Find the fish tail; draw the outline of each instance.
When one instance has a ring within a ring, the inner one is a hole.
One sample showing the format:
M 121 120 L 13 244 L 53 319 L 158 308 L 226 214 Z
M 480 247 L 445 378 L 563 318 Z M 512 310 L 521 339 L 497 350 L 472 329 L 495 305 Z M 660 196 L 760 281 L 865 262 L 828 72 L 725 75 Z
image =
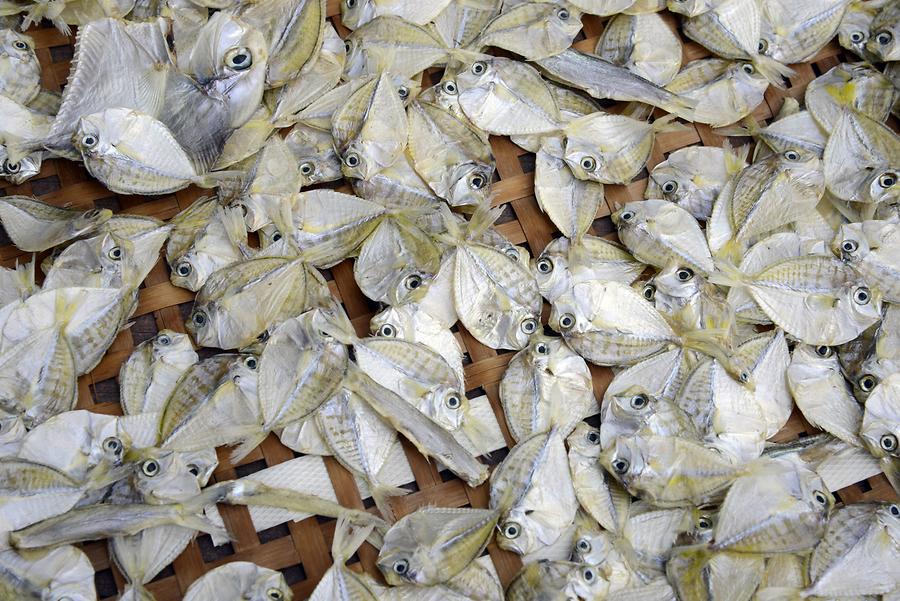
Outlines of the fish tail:
M 765 55 L 754 55 L 751 59 L 757 71 L 765 77 L 773 86 L 783 89 L 784 87 L 783 79 L 789 78 L 797 74 L 793 69 Z
M 472 215 L 468 225 L 467 239 L 472 239 L 484 233 L 499 217 L 502 211 L 502 207 L 496 207 L 492 209 L 483 205 L 478 207 Z
M 683 132 L 691 128 L 683 123 L 679 123 L 675 121 L 679 116 L 675 114 L 669 114 L 657 119 L 652 123 L 652 127 L 655 134 Z
M 334 562 L 342 564 L 350 558 L 366 540 L 374 529 L 374 524 L 372 524 L 354 529 L 352 522 L 345 517 L 342 517 L 337 520 L 331 551 Z
M 371 487 L 371 494 L 376 506 L 385 520 L 392 523 L 396 518 L 389 500 L 392 497 L 403 496 L 409 494 L 410 490 L 399 487 L 382 484 L 373 484 Z
M 728 287 L 743 287 L 747 285 L 749 277 L 730 261 L 726 259 L 715 259 L 715 266 L 716 270 L 708 277 L 708 281 L 719 286 Z
M 243 218 L 241 210 L 237 207 L 225 207 L 220 210 L 219 217 L 222 223 L 229 241 L 246 256 L 245 249 L 249 250 L 247 239 L 247 234 L 245 222 Z
M 743 259 L 745 248 L 744 244 L 735 238 L 731 238 L 721 247 L 714 252 L 714 260 L 721 262 L 727 262 L 732 264 L 732 266 L 740 264 Z
M 750 148 L 749 144 L 741 146 L 735 149 L 727 139 L 723 146 L 725 153 L 725 159 L 726 171 L 728 175 L 733 176 L 740 172 L 746 163 Z

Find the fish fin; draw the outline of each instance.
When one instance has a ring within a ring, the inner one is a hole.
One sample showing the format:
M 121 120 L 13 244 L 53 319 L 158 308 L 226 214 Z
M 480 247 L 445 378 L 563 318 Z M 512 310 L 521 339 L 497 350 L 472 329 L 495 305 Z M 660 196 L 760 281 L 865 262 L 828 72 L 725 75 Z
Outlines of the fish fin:
M 751 59 L 758 72 L 768 79 L 771 84 L 780 89 L 784 89 L 783 79 L 789 78 L 797 73 L 793 69 L 765 55 L 754 55 Z
M 254 433 L 241 441 L 232 451 L 229 458 L 233 464 L 238 462 L 245 458 L 246 456 L 263 442 L 268 435 L 268 431 L 259 432 L 257 427 L 253 427 Z
M 622 112 L 622 115 L 638 120 L 645 121 L 650 117 L 654 108 L 653 106 L 643 103 L 634 101 L 628 103 Z
M 354 529 L 351 521 L 344 517 L 340 517 L 337 521 L 331 551 L 333 559 L 336 564 L 343 564 L 353 555 L 369 536 L 374 529 L 375 525 L 371 524 L 363 527 L 359 527 Z
M 247 259 L 255 253 L 248 246 L 246 226 L 240 209 L 235 207 L 221 209 L 219 216 L 229 240 Z
M 749 144 L 734 148 L 727 139 L 723 145 L 725 152 L 725 159 L 726 171 L 728 175 L 733 176 L 740 172 L 746 164 L 750 148 Z
M 675 114 L 669 114 L 657 119 L 652 123 L 652 127 L 655 134 L 668 133 L 674 133 L 686 131 L 690 129 L 688 125 L 674 121 L 679 117 Z
M 371 494 L 376 506 L 379 510 L 386 521 L 393 523 L 396 519 L 394 512 L 389 500 L 392 497 L 404 496 L 410 493 L 409 489 L 382 484 L 371 486 Z
M 708 281 L 719 286 L 728 287 L 744 287 L 748 285 L 748 276 L 730 261 L 726 259 L 716 259 L 715 262 L 716 271 L 708 276 Z
M 724 245 L 714 252 L 714 260 L 724 261 L 729 262 L 733 265 L 738 265 L 742 262 L 746 248 L 742 242 L 732 237 Z
M 219 171 L 208 173 L 204 175 L 196 176 L 190 180 L 196 185 L 203 188 L 215 188 L 219 186 L 224 182 L 240 181 L 245 175 L 243 171 Z
M 479 236 L 489 229 L 500 216 L 503 207 L 496 207 L 492 209 L 483 205 L 478 207 L 472 215 L 468 225 L 466 238 L 471 240 Z

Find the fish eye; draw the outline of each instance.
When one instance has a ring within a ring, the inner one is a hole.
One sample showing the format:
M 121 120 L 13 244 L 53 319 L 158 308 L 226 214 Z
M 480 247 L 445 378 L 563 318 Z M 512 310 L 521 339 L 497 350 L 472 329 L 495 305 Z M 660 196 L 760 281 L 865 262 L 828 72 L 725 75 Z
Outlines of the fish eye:
M 613 461 L 612 464 L 613 471 L 618 474 L 621 475 L 627 472 L 630 465 L 628 460 L 620 458 Z
M 350 53 L 352 49 L 352 44 L 350 40 L 345 40 L 344 43 L 345 52 Z M 350 0 L 354 1 L 355 4 L 355 0 Z
M 853 31 L 849 37 L 851 42 L 858 44 L 865 40 L 865 33 L 861 31 Z
M 446 398 L 445 403 L 448 408 L 452 410 L 458 409 L 461 405 L 461 400 L 458 394 L 452 393 Z
M 308 161 L 301 164 L 299 169 L 302 175 L 311 175 L 315 170 L 315 165 L 311 162 Z
M 346 4 L 347 8 L 354 8 L 357 4 L 357 0 L 346 0 Z
M 518 252 L 514 246 L 510 246 L 505 248 L 503 252 L 508 257 L 514 261 L 519 261 L 519 256 Z
M 16 40 L 13 44 L 14 47 L 19 50 L 26 50 L 29 46 L 24 42 L 20 40 Z
M 745 63 L 741 65 L 741 67 L 742 71 L 747 74 L 751 75 L 755 73 L 755 68 L 752 64 L 748 63 Z
M 117 455 L 123 451 L 123 445 L 121 441 L 118 437 L 109 437 L 104 440 L 102 444 L 102 448 L 106 451 Z
M 710 518 L 706 516 L 700 516 L 697 523 L 698 527 L 703 530 L 709 530 L 712 526 L 712 522 Z
M 240 47 L 238 48 L 234 48 L 228 51 L 225 56 L 225 65 L 230 68 L 237 71 L 242 71 L 251 67 L 253 63 L 252 55 L 249 49 L 245 47 Z
M 833 355 L 833 351 L 831 347 L 825 345 L 821 345 L 814 348 L 817 355 L 823 358 L 828 358 Z
M 245 357 L 244 364 L 248 369 L 252 370 L 256 370 L 258 366 L 258 360 L 255 356 L 251 356 Z
M 471 71 L 476 75 L 480 75 L 486 72 L 487 68 L 487 64 L 483 61 L 476 61 L 472 66 Z
M 586 538 L 582 538 L 577 541 L 575 546 L 578 551 L 582 553 L 589 553 L 591 550 L 591 543 Z
M 539 342 L 535 347 L 535 351 L 539 354 L 544 355 L 549 354 L 549 347 L 546 343 L 542 342 Z
M 405 86 L 400 86 L 398 89 L 398 96 L 399 96 L 401 100 L 406 100 L 409 96 L 409 92 L 410 94 L 409 88 Z
M 900 508 L 896 504 L 892 504 L 889 508 L 889 512 L 895 517 L 900 516 Z
M 444 92 L 450 95 L 456 95 L 458 91 L 457 86 L 453 80 L 448 80 L 443 83 L 441 87 Z
M 360 164 L 360 160 L 359 156 L 355 153 L 348 153 L 344 158 L 345 164 L 350 167 L 355 167 Z
M 176 274 L 182 277 L 187 277 L 192 271 L 192 266 L 188 261 L 183 261 L 176 266 Z
M 787 150 L 783 155 L 786 160 L 793 161 L 798 161 L 800 158 L 800 153 L 795 150 Z
M 561 316 L 559 322 L 560 327 L 562 330 L 566 331 L 574 327 L 576 321 L 574 315 L 568 313 Z
M 662 185 L 661 189 L 664 194 L 671 194 L 678 190 L 679 186 L 677 181 L 673 180 L 668 180 Z
M 528 317 L 523 320 L 520 325 L 521 330 L 526 334 L 532 334 L 537 330 L 538 324 L 537 320 L 531 317 Z
M 189 464 L 187 467 L 189 473 L 196 477 L 197 476 L 199 476 L 200 471 L 199 467 L 194 464 Z
M 653 301 L 655 297 L 656 287 L 652 284 L 646 284 L 643 288 L 642 293 L 643 297 L 649 301 Z
M 879 44 L 884 46 L 889 44 L 893 40 L 893 36 L 890 32 L 886 31 L 882 31 L 875 35 L 875 41 Z
M 8 161 L 4 161 L 3 168 L 7 173 L 12 174 L 18 173 L 20 169 L 20 163 L 12 163 Z
M 825 494 L 821 491 L 816 490 L 813 495 L 816 502 L 824 506 L 827 502 L 827 498 Z
M 409 568 L 409 562 L 405 559 L 400 559 L 393 564 L 393 571 L 397 574 L 402 576 L 402 575 L 406 574 Z
M 635 216 L 635 213 L 632 211 L 625 211 L 620 214 L 620 219 L 625 222 L 631 221 Z
M 858 243 L 854 240 L 845 240 L 841 246 L 842 251 L 846 253 L 851 254 L 858 249 Z
M 394 326 L 390 324 L 384 324 L 377 330 L 376 334 L 377 336 L 388 337 L 395 337 L 397 332 Z
M 159 463 L 153 459 L 148 459 L 141 464 L 141 470 L 143 474 L 151 478 L 155 476 L 159 473 L 160 469 Z
M 410 290 L 414 290 L 420 287 L 422 283 L 422 278 L 416 274 L 412 274 L 405 279 L 404 282 L 405 287 Z
M 471 188 L 476 190 L 481 189 L 486 185 L 487 179 L 482 172 L 474 172 L 469 178 L 469 184 Z
M 538 260 L 536 264 L 537 270 L 543 274 L 547 274 L 553 271 L 554 266 L 552 260 L 545 257 Z
M 879 442 L 882 449 L 889 452 L 892 452 L 896 450 L 898 445 L 897 437 L 892 434 L 886 434 L 881 437 Z
M 266 593 L 269 600 L 276 601 L 282 601 L 284 598 L 284 593 L 280 589 L 274 588 L 269 588 Z M 354 1 L 356 0 L 348 0 L 348 2 Z
M 760 39 L 758 42 L 757 50 L 759 54 L 763 54 L 767 51 L 769 46 L 768 41 L 764 39 Z
M 589 567 L 583 569 L 582 574 L 583 579 L 588 583 L 592 582 L 595 578 L 595 574 L 593 569 Z
M 855 303 L 860 305 L 864 305 L 868 304 L 871 298 L 871 294 L 868 288 L 864 287 L 861 287 L 854 291 L 853 298 Z
M 207 316 L 201 311 L 195 311 L 192 316 L 192 321 L 195 326 L 200 327 L 204 326 L 207 321 Z
M 281 233 L 279 231 L 275 231 L 272 236 L 272 242 L 276 242 L 280 241 L 283 237 Z
M 514 539 L 518 537 L 521 533 L 521 528 L 517 523 L 513 522 L 506 522 L 502 527 L 502 535 L 509 539 Z
M 601 440 L 600 433 L 596 430 L 591 430 L 586 437 L 589 443 L 596 445 L 600 444 Z
M 880 176 L 878 180 L 878 184 L 881 188 L 886 189 L 890 188 L 896 184 L 897 180 L 897 174 L 893 172 L 886 172 Z
M 122 250 L 118 245 L 109 250 L 107 254 L 108 258 L 115 260 L 120 260 L 122 257 Z
M 751 378 L 751 374 L 750 373 L 746 371 L 742 371 L 739 375 L 738 379 L 741 383 L 745 383 L 749 382 Z
M 630 406 L 634 409 L 639 410 L 644 408 L 648 406 L 649 402 L 648 397 L 644 394 L 639 394 L 632 397 L 630 401 Z
M 569 19 L 570 17 L 570 13 L 567 9 L 563 8 L 560 8 L 557 12 L 556 14 L 559 19 L 565 21 Z
M 582 158 L 580 164 L 582 168 L 586 171 L 593 171 L 596 167 L 596 161 L 593 157 L 587 156 Z
M 870 392 L 876 387 L 877 383 L 877 379 L 873 375 L 869 374 L 863 374 L 857 381 L 859 388 L 864 392 Z
M 167 346 L 171 344 L 172 340 L 171 339 L 168 335 L 164 334 L 159 334 L 156 339 L 159 344 L 163 346 Z
M 694 277 L 694 273 L 691 269 L 687 268 L 682 268 L 677 271 L 676 274 L 677 279 L 682 282 L 686 282 L 690 280 Z

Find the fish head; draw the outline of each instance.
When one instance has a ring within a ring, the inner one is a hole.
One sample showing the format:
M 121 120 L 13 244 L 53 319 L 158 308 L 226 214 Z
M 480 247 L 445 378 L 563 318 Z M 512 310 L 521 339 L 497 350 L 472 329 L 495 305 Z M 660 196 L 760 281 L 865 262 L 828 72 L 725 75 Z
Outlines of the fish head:
M 199 472 L 195 466 L 191 468 L 181 452 L 155 448 L 143 448 L 129 453 L 129 460 L 133 462 L 132 485 L 145 503 L 154 504 L 176 503 L 184 501 L 201 492 L 197 476 Z
M 571 288 L 572 278 L 568 265 L 569 248 L 571 243 L 568 238 L 560 237 L 550 242 L 544 250 L 532 263 L 532 269 L 542 296 L 552 301 L 563 294 Z
M 874 386 L 865 402 L 865 409 L 860 431 L 860 437 L 873 456 L 880 458 L 893 458 L 896 462 L 900 457 L 900 375 L 893 374 Z
M 900 52 L 900 40 L 897 39 L 900 34 L 900 24 L 895 22 L 892 24 L 887 24 L 871 32 L 870 36 L 865 45 L 866 50 L 880 62 L 889 60 Z
M 582 27 L 582 19 L 583 13 L 570 3 L 560 2 L 560 6 L 554 7 L 547 12 L 546 20 L 543 24 L 543 32 L 540 43 L 548 48 L 566 48 L 570 46 Z
M 896 203 L 900 198 L 900 171 L 892 166 L 885 165 L 882 169 L 876 169 L 876 172 L 870 175 L 866 183 L 869 198 L 874 202 L 879 203 Z
M 195 303 L 191 313 L 185 324 L 185 328 L 198 346 L 207 346 L 221 349 L 219 341 L 222 336 L 221 329 L 228 326 L 227 320 L 218 309 L 218 303 L 212 301 L 205 303 Z
M 30 154 L 18 161 L 10 161 L 4 147 L 0 144 L 0 177 L 15 185 L 19 185 L 37 175 L 40 171 L 43 159 L 43 152 L 38 152 Z
M 794 497 L 801 502 L 802 511 L 808 515 L 807 520 L 809 526 L 817 526 L 824 529 L 825 519 L 834 506 L 835 500 L 820 476 L 815 472 L 806 468 L 796 466 L 792 471 L 788 489 Z
M 534 530 L 529 523 L 528 517 L 521 510 L 512 510 L 500 518 L 497 527 L 496 541 L 499 548 L 521 555 L 525 555 L 537 549 L 541 545 L 537 538 Z
M 197 362 L 197 356 L 193 349 L 189 338 L 186 334 L 167 329 L 164 329 L 159 331 L 155 337 L 149 341 L 152 348 L 152 353 L 154 361 L 162 361 L 169 364 L 176 365 L 189 365 Z
M 734 95 L 739 98 L 755 96 L 761 88 L 763 90 L 768 87 L 769 81 L 751 62 L 745 61 L 739 61 L 733 63 L 728 69 L 726 76 L 730 78 L 730 82 Z
M 489 196 L 494 169 L 493 165 L 488 165 L 472 161 L 454 166 L 450 169 L 450 183 L 447 201 L 452 206 L 486 206 Z
M 645 198 L 660 198 L 679 204 L 697 193 L 697 187 L 691 175 L 669 161 L 664 161 L 656 166 L 649 175 Z
M 635 229 L 639 228 L 655 215 L 660 209 L 656 203 L 663 201 L 635 201 L 627 203 L 612 214 L 611 219 L 620 231 L 624 229 Z
M 575 336 L 589 332 L 593 324 L 582 308 L 575 293 L 577 286 L 573 286 L 564 294 L 554 300 L 551 309 L 548 325 L 554 330 L 561 333 L 564 337 Z
M 370 333 L 375 336 L 394 337 L 409 339 L 408 337 L 413 331 L 414 318 L 413 314 L 416 308 L 416 304 L 409 304 L 405 305 L 390 306 L 374 316 L 370 322 Z
M 843 47 L 855 53 L 861 57 L 871 60 L 876 59 L 866 47 L 870 37 L 870 26 L 874 17 L 872 9 L 861 2 L 852 2 L 848 7 L 844 16 L 837 30 L 839 43 Z
M 348 29 L 356 29 L 372 20 L 376 17 L 376 4 L 375 0 L 340 0 L 341 17 L 341 21 Z
M 856 282 L 845 282 L 836 296 L 836 305 L 843 309 L 837 315 L 848 329 L 860 332 L 881 320 L 882 310 L 882 295 L 880 291 L 870 288 L 862 281 Z
M 408 524 L 394 525 L 391 531 L 400 528 L 391 538 L 391 543 L 389 547 L 386 539 L 385 544 L 378 556 L 377 565 L 389 585 L 394 586 L 432 582 L 439 568 L 433 564 L 433 560 L 428 553 L 428 546 L 417 544 L 414 536 L 408 532 L 402 532 Z
M 458 97 L 459 91 L 456 81 L 455 82 L 456 73 L 450 71 L 449 65 L 441 82 L 433 86 L 422 91 L 418 97 L 420 101 L 428 102 L 436 105 L 456 116 L 468 122 L 460 106 Z
M 703 276 L 694 272 L 692 268 L 675 265 L 670 265 L 655 275 L 650 281 L 656 287 L 656 298 L 662 295 L 676 299 L 690 299 L 701 293 L 705 286 L 706 282 Z
M 28 62 L 39 63 L 35 53 L 35 44 L 33 39 L 29 36 L 12 29 L 0 29 L 0 59 L 7 58 L 22 62 Z
M 862 223 L 848 223 L 840 226 L 831 246 L 832 250 L 836 256 L 850 263 L 855 263 L 861 260 L 870 253 L 870 249 L 868 239 L 864 232 Z
M 607 561 L 615 552 L 615 540 L 610 532 L 594 527 L 578 527 L 575 533 L 571 557 L 573 561 L 594 565 L 599 565 Z
M 570 450 L 586 457 L 595 457 L 599 458 L 601 450 L 601 437 L 600 430 L 591 426 L 585 422 L 579 422 L 573 431 L 566 439 Z
M 235 17 L 222 11 L 214 14 L 197 33 L 197 41 L 191 51 L 187 71 L 210 95 L 220 97 L 227 103 L 231 127 L 236 128 L 250 119 L 259 106 L 264 90 L 268 57 L 268 50 L 263 33 Z
M 887 536 L 893 544 L 894 549 L 900 544 L 900 504 L 896 503 L 880 503 L 876 506 L 875 515 L 878 526 L 882 528 Z
M 633 385 L 603 399 L 603 418 L 600 429 L 601 437 L 600 441 L 604 449 L 614 445 L 616 440 L 621 436 L 628 436 L 640 430 L 652 422 L 665 417 L 666 411 L 662 411 L 664 402 L 640 385 Z
M 716 511 L 708 508 L 702 510 L 694 508 L 690 511 L 690 521 L 685 524 L 687 529 L 680 531 L 677 536 L 676 545 L 681 546 L 697 544 L 707 544 L 713 540 L 715 526 L 718 516 Z
M 193 248 L 176 259 L 171 266 L 170 279 L 173 285 L 193 291 L 199 290 L 213 272 L 220 268 L 218 261 L 204 253 L 197 253 Z
M 486 90 L 494 85 L 498 85 L 503 82 L 503 72 L 502 61 L 507 60 L 483 55 L 468 63 L 458 71 L 455 80 L 458 101 L 462 100 L 465 104 L 465 97 L 478 98 L 483 98 Z
M 567 577 L 567 583 L 565 588 L 568 598 L 583 599 L 606 599 L 609 591 L 610 585 L 609 581 L 604 578 L 598 566 L 590 565 L 582 565 L 578 566 L 573 566 Z
M 283 576 L 280 572 L 272 570 L 258 570 L 255 581 L 245 594 L 245 598 L 249 601 L 293 601 L 293 592 Z
M 604 449 L 600 457 L 600 465 L 611 474 L 627 488 L 633 483 L 639 479 L 647 464 L 645 449 L 646 444 L 642 437 L 636 436 L 626 438 L 620 436 L 615 439 L 610 446 Z
M 380 154 L 380 150 L 376 144 L 370 143 L 364 140 L 355 140 L 349 144 L 347 148 L 340 157 L 342 165 L 342 173 L 349 178 L 368 180 L 374 177 L 380 170 L 378 159 L 376 157 Z
M 598 152 L 596 143 L 587 138 L 571 135 L 566 138 L 563 158 L 575 177 L 581 180 L 599 181 L 600 175 L 603 171 L 605 160 L 603 156 Z
M 420 410 L 446 430 L 455 431 L 462 427 L 470 408 L 469 400 L 463 393 L 453 387 L 443 386 L 438 386 L 425 396 L 423 403 L 419 405 Z
M 79 121 L 78 127 L 72 139 L 75 148 L 85 157 L 97 158 L 116 154 L 115 146 L 121 138 L 123 130 L 127 128 L 125 122 L 128 116 L 118 111 L 109 110 L 82 117 Z

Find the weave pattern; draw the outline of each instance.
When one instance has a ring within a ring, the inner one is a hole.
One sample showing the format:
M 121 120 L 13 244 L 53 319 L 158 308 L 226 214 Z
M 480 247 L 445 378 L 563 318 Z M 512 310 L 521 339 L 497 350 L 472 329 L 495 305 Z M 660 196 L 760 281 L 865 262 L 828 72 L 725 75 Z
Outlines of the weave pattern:
M 298 599 L 305 599 L 331 564 L 330 548 L 336 521 L 310 518 L 256 532 L 246 507 L 220 506 L 219 510 L 236 540 L 216 548 L 205 534 L 195 541 L 147 587 L 159 601 L 180 600 L 190 584 L 206 572 L 230 561 L 249 561 L 283 572 Z M 170 284 L 167 264 L 160 258 L 141 287 L 138 307 L 130 328 L 121 332 L 95 370 L 79 379 L 77 408 L 120 416 L 117 376 L 120 368 L 135 346 L 165 328 L 184 333 L 184 320 L 190 310 L 194 294 Z M 81 165 L 66 160 L 46 160 L 39 175 L 24 184 L 0 189 L 0 195 L 33 195 L 46 202 L 87 210 L 93 207 L 169 219 L 206 193 L 193 187 L 163 197 L 117 196 L 91 178 Z M 523 150 L 504 137 L 491 137 L 498 179 L 493 183 L 492 205 L 505 208 L 496 228 L 516 245 L 525 245 L 535 257 L 559 232 L 540 210 L 534 196 L 534 155 Z M 410 494 L 390 501 L 398 518 L 426 505 L 487 507 L 490 484 L 471 489 L 448 472 L 440 472 L 404 440 L 403 448 L 415 479 Z M 503 419 L 498 389 L 505 368 L 514 353 L 487 349 L 460 327 L 455 332 L 466 353 L 465 373 L 467 397 L 487 396 L 509 449 L 514 444 Z M 808 63 L 793 65 L 796 74 L 782 91 L 771 86 L 753 116 L 760 122 L 772 120 L 787 96 L 801 100 L 808 83 L 837 64 L 857 59 L 832 42 Z M 45 89 L 60 91 L 68 76 L 74 40 L 49 27 L 28 30 L 35 41 Z M 332 292 L 343 304 L 359 335 L 367 334 L 369 321 L 379 308 L 361 293 L 354 280 L 351 261 L 345 261 L 325 273 Z M 272 435 L 236 466 L 228 462 L 229 450 L 221 448 L 213 482 L 244 476 L 298 457 Z M 605 197 L 589 233 L 613 238 L 615 229 L 609 217 L 617 205 L 643 198 L 647 174 L 646 170 L 628 185 L 605 185 Z M 658 135 L 646 169 L 651 169 L 675 150 L 694 145 L 721 146 L 725 140 L 703 124 L 692 124 L 688 131 Z M 99 599 L 116 599 L 124 586 L 124 578 L 110 562 L 105 541 L 82 546 L 94 565 Z M 883 474 L 835 492 L 842 503 L 897 499 Z M 325 465 L 339 502 L 348 507 L 366 509 L 353 477 L 332 458 L 325 458 Z M 491 544 L 487 550 L 505 587 L 522 566 L 519 557 Z M 604 26 L 604 19 L 586 15 L 575 48 L 592 53 Z M 796 410 L 786 425 L 772 440 L 783 443 L 816 432 Z M 351 560 L 350 567 L 380 577 L 374 562 L 378 551 L 366 543 Z M 0 263 L 8 267 L 31 258 L 10 244 L 4 233 L 0 241 Z M 591 365 L 595 395 L 599 400 L 612 377 L 610 369 Z M 683 37 L 683 64 L 708 56 L 710 52 Z M 350 32 L 340 22 L 339 0 L 328 0 L 328 17 L 343 38 Z M 423 74 L 425 87 L 437 81 L 438 71 Z M 496 465 L 507 453 L 501 449 L 486 459 Z M 624 102 L 606 106 L 612 112 L 624 108 Z M 676 20 L 667 12 L 665 17 L 673 28 Z M 344 182 L 338 190 L 353 193 Z M 201 358 L 213 354 L 202 349 Z M 735 146 L 748 140 L 733 139 Z M 597 424 L 597 415 L 587 421 Z M 545 304 L 544 319 L 550 311 Z

